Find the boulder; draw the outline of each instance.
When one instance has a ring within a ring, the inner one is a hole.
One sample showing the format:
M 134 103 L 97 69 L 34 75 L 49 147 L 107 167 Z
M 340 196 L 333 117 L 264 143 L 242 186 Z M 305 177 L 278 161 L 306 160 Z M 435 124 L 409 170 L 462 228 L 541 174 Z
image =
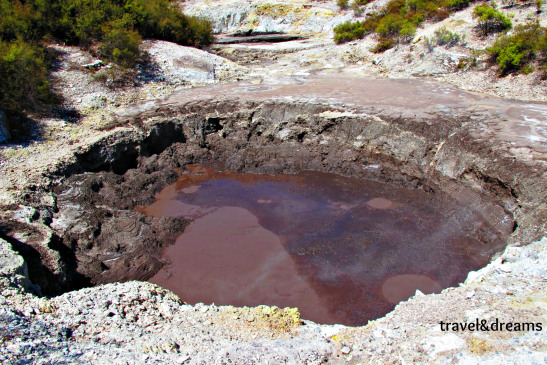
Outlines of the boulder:
M 0 286 L 2 284 L 12 286 L 20 287 L 27 290 L 31 285 L 29 280 L 27 264 L 22 257 L 13 250 L 11 244 L 0 238 Z
M 156 41 L 145 40 L 142 45 L 142 49 L 148 53 L 151 57 L 152 62 L 158 65 L 162 75 L 168 83 L 175 84 L 193 84 L 212 83 L 221 78 L 230 75 L 235 75 L 244 72 L 243 68 L 233 62 L 221 57 L 205 51 L 191 47 L 182 46 L 174 43 L 163 41 Z

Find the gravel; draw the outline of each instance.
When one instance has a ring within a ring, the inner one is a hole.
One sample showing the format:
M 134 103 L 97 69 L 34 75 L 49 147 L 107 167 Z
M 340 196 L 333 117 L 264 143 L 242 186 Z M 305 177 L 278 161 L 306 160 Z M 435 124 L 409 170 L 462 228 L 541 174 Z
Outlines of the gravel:
M 393 312 L 363 327 L 326 326 L 307 321 L 300 322 L 298 313 L 293 310 L 270 307 L 243 308 L 199 304 L 194 306 L 186 304 L 170 292 L 155 285 L 141 282 L 115 283 L 72 292 L 53 298 L 38 296 L 39 289 L 29 281 L 26 264 L 7 242 L 0 238 L 0 362 L 8 364 L 56 364 L 71 363 L 118 364 L 165 363 L 169 364 L 274 363 L 441 363 L 542 364 L 547 360 L 547 313 L 545 309 L 547 280 L 547 238 L 521 247 L 509 247 L 502 256 L 483 269 L 469 274 L 468 280 L 458 288 L 450 288 L 437 295 L 417 295 L 399 304 Z M 500 79 L 493 70 L 484 66 L 462 71 L 455 70 L 454 65 L 494 39 L 481 40 L 474 36 L 469 9 L 452 16 L 440 24 L 419 29 L 420 39 L 377 56 L 369 52 L 374 40 L 370 38 L 340 46 L 333 45 L 329 33 L 335 24 L 351 17 L 349 12 L 339 14 L 334 1 L 325 1 L 314 7 L 326 8 L 325 13 L 315 12 L 309 21 L 294 17 L 296 23 L 287 25 L 271 16 L 257 19 L 262 28 L 322 33 L 309 42 L 292 43 L 290 51 L 281 46 L 258 51 L 258 59 L 267 61 L 244 67 L 205 51 L 186 48 L 166 42 L 146 41 L 143 46 L 150 54 L 156 70 L 138 85 L 113 90 L 93 78 L 93 73 L 83 66 L 97 61 L 90 53 L 68 46 L 52 46 L 62 53 L 60 68 L 51 75 L 62 90 L 66 103 L 84 116 L 80 124 L 54 118 L 40 121 L 44 131 L 44 141 L 4 149 L 1 163 L 11 185 L 1 191 L 0 202 L 6 204 L 17 200 L 18 186 L 27 184 L 32 172 L 19 167 L 30 166 L 36 170 L 48 164 L 41 151 L 55 145 L 60 155 L 68 155 L 73 143 L 101 138 L 100 126 L 108 114 L 135 104 L 164 97 L 176 90 L 194 85 L 288 73 L 309 73 L 321 69 L 351 69 L 399 78 L 431 75 L 465 89 L 510 98 L 545 101 L 547 84 L 534 73 Z M 256 2 L 223 1 L 218 2 L 188 1 L 186 9 L 200 15 L 219 14 L 218 31 L 245 29 Z M 439 320 L 470 321 L 476 318 L 499 318 L 504 320 L 543 323 L 543 331 L 515 332 L 441 332 Z M 429 53 L 423 39 L 443 24 L 465 36 L 467 44 L 450 48 L 439 46 Z M 530 8 L 508 10 L 515 13 L 515 21 L 522 22 L 534 9 Z M 43 205 L 52 205 L 52 197 L 43 195 Z M 547 19 L 544 11 L 539 17 L 543 25 Z M 96 67 L 104 70 L 108 66 L 102 63 Z M 260 58 L 261 51 L 271 59 Z
M 38 297 L 24 290 L 25 280 L 10 280 L 14 277 L 24 278 L 25 264 L 4 240 L 0 240 L 5 259 L 0 260 L 0 360 L 7 364 L 78 363 L 146 363 L 193 364 L 214 363 L 260 364 L 265 363 L 312 364 L 363 361 L 373 363 L 403 362 L 470 363 L 479 361 L 489 363 L 541 363 L 547 354 L 547 337 L 544 331 L 518 332 L 508 336 L 506 332 L 441 332 L 438 325 L 438 319 L 472 321 L 475 317 L 508 319 L 521 322 L 546 322 L 547 315 L 540 302 L 545 295 L 545 285 L 547 252 L 547 238 L 524 247 L 509 247 L 504 255 L 483 269 L 472 273 L 460 288 L 450 288 L 437 295 L 417 295 L 405 302 L 400 303 L 392 313 L 363 327 L 328 326 L 300 320 L 297 311 L 272 307 L 241 308 L 200 304 L 188 306 L 172 293 L 153 284 L 141 282 L 116 283 L 67 293 L 51 299 Z M 486 311 L 484 303 L 496 303 Z

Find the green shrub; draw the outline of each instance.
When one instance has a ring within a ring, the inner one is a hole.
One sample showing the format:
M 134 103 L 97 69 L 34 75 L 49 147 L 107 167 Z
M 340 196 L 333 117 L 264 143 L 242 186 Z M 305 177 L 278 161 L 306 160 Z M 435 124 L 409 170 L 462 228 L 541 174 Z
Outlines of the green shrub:
M 447 8 L 446 0 L 409 0 L 406 9 L 403 6 L 403 13 L 410 17 L 417 15 L 421 16 L 423 22 L 425 19 L 436 20 L 441 20 L 446 18 L 449 16 L 449 12 L 446 10 Z
M 0 0 L 0 108 L 12 115 L 19 112 L 42 109 L 54 98 L 46 78 L 49 62 L 45 56 L 48 50 L 44 47 L 44 41 L 58 41 L 73 45 L 87 47 L 98 43 L 101 56 L 123 68 L 132 68 L 140 59 L 139 46 L 143 37 L 171 41 L 179 44 L 199 47 L 211 44 L 214 40 L 211 22 L 182 14 L 175 0 Z M 121 81 L 112 85 L 128 83 L 130 72 L 118 72 L 126 76 L 113 78 Z
M 347 0 L 337 0 L 337 4 L 340 9 L 344 10 L 348 9 L 349 5 L 349 1 Z
M 450 9 L 453 11 L 457 10 L 461 10 L 469 6 L 471 0 L 449 0 L 448 7 Z
M 435 45 L 451 47 L 463 42 L 463 38 L 458 34 L 452 32 L 443 27 L 439 29 L 434 32 L 434 41 Z
M 138 32 L 132 30 L 119 27 L 114 27 L 106 30 L 103 37 L 103 41 L 100 45 L 100 51 L 102 56 L 126 68 L 134 67 L 138 60 L 140 55 L 139 46 L 142 40 Z
M 365 35 L 366 29 L 362 22 L 354 22 L 348 21 L 338 25 L 334 29 L 335 36 L 334 37 L 334 41 L 337 43 L 342 43 L 350 41 L 361 38 Z
M 502 13 L 496 9 L 496 4 L 493 2 L 493 6 L 486 4 L 482 4 L 475 7 L 473 11 L 473 17 L 478 19 L 478 28 L 480 33 L 485 36 L 492 33 L 496 33 L 508 30 L 512 28 L 512 24 L 510 20 Z
M 392 47 L 400 42 L 409 42 L 415 34 L 417 28 L 426 20 L 442 20 L 449 16 L 449 9 L 456 6 L 449 1 L 471 1 L 469 0 L 390 0 L 380 12 L 369 15 L 365 21 L 355 23 L 347 22 L 347 24 L 353 24 L 351 28 L 347 26 L 334 28 L 335 42 L 340 43 L 360 38 L 368 34 L 375 33 L 377 34 L 381 44 L 374 48 L 377 52 L 381 52 Z M 355 0 L 355 4 L 367 3 L 369 0 Z
M 402 40 L 406 42 L 410 41 L 413 36 L 415 35 L 417 27 L 415 24 L 410 21 L 406 21 L 401 24 L 400 30 L 399 28 L 398 33 L 398 34 Z
M 517 27 L 513 35 L 506 35 L 501 37 L 495 42 L 493 46 L 487 49 L 490 59 L 491 64 L 497 65 L 498 71 L 501 75 L 506 75 L 510 73 L 530 72 L 531 63 L 537 61 L 541 69 L 547 72 L 547 28 L 539 26 L 538 22 Z
M 31 111 L 36 111 L 40 110 L 42 106 L 56 100 L 49 87 L 49 83 L 47 79 L 47 65 L 44 52 L 40 47 L 33 46 L 20 40 L 5 42 L 0 40 L 0 109 L 10 112 Z
M 409 0 L 407 4 L 408 4 L 409 9 L 415 12 L 425 12 L 434 11 L 438 9 L 439 7 L 438 3 L 432 2 L 434 1 L 420 0 Z
M 212 44 L 214 41 L 214 36 L 212 30 L 212 23 L 208 20 L 192 16 L 187 18 L 189 31 L 191 34 L 190 41 L 186 44 L 196 47 L 206 46 Z
M 399 14 L 388 14 L 380 20 L 376 28 L 375 27 L 375 32 L 385 37 L 390 36 L 395 36 L 400 28 L 402 24 L 405 20 L 404 17 Z
M 380 38 L 378 42 L 375 47 L 374 47 L 370 50 L 374 53 L 381 53 L 389 49 L 394 47 L 396 45 L 396 41 L 392 38 Z
M 200 46 L 206 46 L 212 43 L 213 39 L 211 22 L 182 14 L 174 0 L 72 0 L 51 1 L 41 0 L 0 0 L 0 35 L 3 40 L 21 39 L 29 41 L 40 41 L 45 37 L 49 37 L 71 44 L 88 45 L 96 41 L 102 41 L 113 28 L 124 29 L 128 31 L 138 31 L 141 37 L 168 40 L 183 45 Z
M 171 3 L 170 0 L 132 0 L 130 3 L 136 17 L 137 29 L 144 38 L 151 38 L 160 39 L 173 42 L 184 45 L 199 46 L 205 46 L 211 44 L 214 40 L 211 23 L 206 20 L 186 16 L 179 11 L 176 3 Z
M 399 35 L 413 35 L 417 26 L 403 16 L 399 14 L 388 14 L 379 21 L 378 25 L 374 31 L 384 37 L 391 37 Z

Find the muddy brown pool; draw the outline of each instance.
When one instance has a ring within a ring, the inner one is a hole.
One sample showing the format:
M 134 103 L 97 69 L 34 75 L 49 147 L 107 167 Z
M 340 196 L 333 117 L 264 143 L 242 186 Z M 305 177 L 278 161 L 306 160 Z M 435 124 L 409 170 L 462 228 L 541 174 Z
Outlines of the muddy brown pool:
M 187 166 L 176 183 L 163 189 L 152 205 L 141 209 L 148 215 L 188 218 L 192 222 L 174 244 L 165 250 L 164 257 L 168 262 L 150 281 L 173 291 L 183 300 L 192 304 L 199 302 L 239 306 L 274 305 L 281 307 L 298 307 L 303 318 L 326 324 L 362 325 L 387 313 L 400 301 L 408 299 L 418 290 L 424 293 L 438 293 L 444 288 L 457 285 L 464 280 L 468 272 L 484 267 L 494 254 L 503 248 L 512 226 L 512 220 L 502 209 L 494 205 L 487 209 L 491 218 L 487 220 L 482 212 L 462 205 L 441 194 L 427 193 L 423 190 L 401 188 L 377 182 L 313 171 L 305 171 L 295 175 L 267 175 L 222 171 L 197 165 Z

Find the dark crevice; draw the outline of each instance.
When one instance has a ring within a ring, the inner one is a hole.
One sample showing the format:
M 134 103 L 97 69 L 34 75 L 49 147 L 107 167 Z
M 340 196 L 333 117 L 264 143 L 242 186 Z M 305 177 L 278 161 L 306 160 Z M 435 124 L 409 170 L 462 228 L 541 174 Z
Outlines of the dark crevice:
M 515 233 L 519 227 L 518 223 L 515 219 L 513 222 L 512 234 L 513 233 Z
M 219 131 L 223 129 L 220 118 L 212 117 L 208 117 L 204 129 L 204 131 L 205 135 L 218 132 Z
M 140 152 L 141 156 L 146 157 L 150 156 L 154 154 L 159 155 L 169 147 L 175 143 L 185 143 L 186 139 L 180 123 L 168 122 L 154 127 L 140 145 Z
M 174 121 L 156 125 L 152 127 L 147 136 L 141 142 L 124 140 L 125 134 L 111 136 L 108 140 L 102 141 L 94 145 L 85 152 L 76 153 L 78 164 L 67 169 L 69 174 L 87 172 L 93 172 L 110 171 L 118 175 L 124 175 L 128 170 L 138 168 L 138 157 L 148 157 L 155 154 L 160 154 L 175 143 L 182 143 L 186 142 L 186 137 L 182 130 L 182 125 Z
M 13 250 L 23 257 L 27 264 L 30 281 L 39 286 L 43 295 L 50 296 L 56 296 L 68 291 L 80 289 L 86 287 L 92 286 L 91 282 L 83 275 L 77 272 L 76 268 L 77 264 L 74 253 L 74 251 L 61 244 L 63 240 L 54 235 L 49 243 L 50 248 L 59 252 L 62 261 L 62 265 L 67 267 L 61 274 L 55 274 L 48 263 L 44 261 L 44 256 L 34 247 L 30 244 L 21 241 L 9 235 L 10 229 L 6 227 L 0 227 L 0 238 L 11 244 Z
M 506 197 L 510 198 L 516 202 L 518 202 L 519 198 L 518 194 L 514 188 L 509 186 L 498 178 L 487 175 L 481 171 L 471 168 L 473 169 L 468 169 L 463 172 L 461 176 L 473 176 L 474 179 L 481 182 L 482 188 L 486 191 L 497 197 Z

